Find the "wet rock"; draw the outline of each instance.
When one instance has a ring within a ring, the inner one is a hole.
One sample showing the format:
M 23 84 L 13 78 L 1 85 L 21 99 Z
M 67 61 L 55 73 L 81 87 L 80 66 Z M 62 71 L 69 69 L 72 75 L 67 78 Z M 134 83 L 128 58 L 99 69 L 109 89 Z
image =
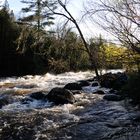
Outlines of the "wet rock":
M 5 105 L 9 104 L 9 102 L 7 98 L 5 96 L 4 98 L 0 98 L 0 109 Z
M 117 92 L 116 90 L 112 89 L 109 91 L 109 93 L 114 94 Z
M 69 83 L 65 85 L 64 88 L 70 90 L 82 90 L 81 84 L 80 86 L 78 83 Z
M 12 96 L 12 93 L 8 92 L 3 92 L 5 93 L 1 94 L 0 99 L 0 108 L 1 108 L 6 105 L 13 103 L 15 100 L 16 102 L 16 98 Z M 9 94 L 8 95 L 8 93 L 9 93 Z
M 74 103 L 75 101 L 75 99 L 71 91 L 68 90 L 63 88 L 53 88 L 46 96 L 46 97 L 49 101 L 53 102 L 58 105 L 59 104 Z
M 100 86 L 99 82 L 96 81 L 92 83 L 92 87 L 95 87 Z
M 101 76 L 100 77 L 100 83 L 102 87 L 111 88 L 113 87 L 113 84 L 115 79 L 115 75 L 111 73 L 106 73 L 108 74 L 105 74 Z
M 40 91 L 41 92 L 35 92 L 30 94 L 30 97 L 37 100 L 41 100 L 45 99 L 45 94 Z
M 120 73 L 120 72 L 116 74 L 108 73 L 101 76 L 100 76 L 99 80 L 100 78 L 100 83 L 102 87 L 111 88 L 118 90 L 119 89 L 127 82 L 127 77 L 125 73 Z
M 122 93 L 121 92 L 117 90 L 112 89 L 107 93 L 111 94 L 120 95 L 120 97 Z
M 140 105 L 140 101 L 135 101 L 137 100 L 130 99 L 129 102 L 133 107 L 139 106 Z
M 123 120 L 114 120 L 113 122 L 107 123 L 106 124 L 107 127 L 111 128 L 124 127 L 130 126 L 132 124 L 130 120 L 125 120 L 121 119 Z
M 21 103 L 24 104 L 30 104 L 28 103 L 33 102 L 33 99 L 29 98 L 25 98 L 21 100 Z
M 128 78 L 126 74 L 127 73 L 119 73 L 121 72 L 117 73 L 118 77 L 118 79 L 122 84 L 127 82 Z
M 102 98 L 108 101 L 121 101 L 123 98 L 119 95 L 111 94 L 107 94 Z
M 106 93 L 105 92 L 101 90 L 97 90 L 96 92 L 93 92 L 93 94 L 98 94 L 102 95 Z
M 140 113 L 138 113 L 134 116 L 133 116 L 132 120 L 134 121 L 132 122 L 140 122 Z
M 110 128 L 116 128 L 121 126 L 117 123 L 106 123 L 106 126 Z
M 79 80 L 79 85 L 82 87 L 91 85 L 90 84 L 90 82 L 85 80 L 81 80 L 80 82 Z

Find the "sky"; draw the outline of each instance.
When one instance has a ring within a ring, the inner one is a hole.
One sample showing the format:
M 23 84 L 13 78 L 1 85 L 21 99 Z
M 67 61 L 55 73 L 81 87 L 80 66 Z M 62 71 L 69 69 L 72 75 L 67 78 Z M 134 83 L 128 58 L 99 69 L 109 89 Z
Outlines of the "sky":
M 80 21 L 79 25 L 83 33 L 86 38 L 95 37 L 99 36 L 101 33 L 104 39 L 108 39 L 110 40 L 114 39 L 110 34 L 105 31 L 104 31 L 98 26 L 90 22 L 90 21 L 85 20 L 81 22 Z M 83 14 L 83 4 L 87 1 L 85 0 L 69 0 L 68 6 L 68 10 L 72 12 L 70 13 L 78 20 L 80 20 Z M 10 9 L 14 11 L 14 15 L 15 13 L 16 17 L 18 17 L 22 16 L 21 9 L 24 5 L 24 4 L 19 1 L 21 0 L 8 0 L 9 5 Z M 0 1 L 4 2 L 4 0 L 0 0 Z M 25 6 L 26 8 L 26 5 Z

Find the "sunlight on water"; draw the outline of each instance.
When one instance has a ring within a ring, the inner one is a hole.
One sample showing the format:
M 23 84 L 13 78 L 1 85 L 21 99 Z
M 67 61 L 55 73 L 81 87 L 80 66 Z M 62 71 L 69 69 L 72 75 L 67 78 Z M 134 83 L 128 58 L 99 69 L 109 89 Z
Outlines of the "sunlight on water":
M 0 90 L 1 94 L 0 97 L 1 99 L 3 95 L 5 95 L 12 100 L 14 99 L 14 101 L 10 101 L 10 103 L 1 108 L 4 110 L 23 110 L 30 109 L 45 108 L 50 107 L 52 103 L 50 103 L 47 101 L 40 101 L 34 100 L 27 103 L 29 104 L 23 104 L 18 100 L 26 98 L 28 95 L 30 93 L 38 91 L 43 91 L 47 92 L 51 90 L 52 88 L 57 87 L 62 87 L 68 83 L 75 82 L 82 80 L 93 78 L 95 76 L 94 72 L 90 71 L 82 72 L 81 71 L 76 73 L 74 72 L 68 72 L 56 75 L 48 73 L 47 73 L 44 75 L 39 75 L 31 76 L 33 75 L 28 75 L 21 77 L 9 77 L 0 80 Z M 95 91 L 100 88 L 100 83 L 99 86 L 95 87 L 90 86 L 84 87 L 83 88 L 83 92 L 87 93 L 91 93 Z M 90 102 L 90 100 L 86 99 L 82 99 L 82 95 L 77 95 L 79 96 L 78 100 L 82 100 L 85 102 Z M 62 110 L 66 110 L 69 111 L 71 105 L 70 104 L 68 108 L 67 105 L 65 107 L 61 107 Z M 112 72 L 118 72 L 122 70 L 115 70 L 117 71 L 112 70 Z M 106 89 L 101 89 L 104 90 L 106 93 L 107 89 Z M 105 73 L 105 71 L 102 72 Z M 14 95 L 14 97 L 11 96 Z
M 99 89 L 103 91 L 107 94 L 110 89 L 102 88 L 97 81 L 92 81 L 89 86 L 83 87 L 80 94 L 76 94 L 74 95 L 76 102 L 72 104 L 56 105 L 46 99 L 44 100 L 40 100 L 32 99 L 29 95 L 34 92 L 39 91 L 43 91 L 46 95 L 53 87 L 64 87 L 67 83 L 76 82 L 80 80 L 91 79 L 94 77 L 94 73 L 90 71 L 85 72 L 67 72 L 62 74 L 56 75 L 48 73 L 44 75 L 28 75 L 21 77 L 9 77 L 0 79 L 0 103 L 5 103 L 0 110 L 1 119 L 0 120 L 0 136 L 8 139 L 13 139 L 12 135 L 22 139 L 26 139 L 24 135 L 30 138 L 32 133 L 33 140 L 57 139 L 58 138 L 63 140 L 68 139 L 72 139 L 74 138 L 79 140 L 88 138 L 101 139 L 99 140 L 108 139 L 113 136 L 117 136 L 122 137 L 120 136 L 126 133 L 128 137 L 132 138 L 133 131 L 129 128 L 133 128 L 132 119 L 136 117 L 139 112 L 132 109 L 127 110 L 125 107 L 125 101 L 115 102 L 103 100 L 104 95 L 96 94 L 92 93 Z M 98 86 L 92 87 L 93 82 L 98 83 Z M 121 70 L 114 70 L 111 72 L 121 72 Z M 125 136 L 123 140 L 127 140 Z M 27 102 L 21 102 L 25 100 Z M 7 132 L 9 137 L 7 138 Z M 140 135 L 137 131 L 138 136 Z M 128 132 L 124 132 L 127 130 Z M 105 71 L 102 72 L 105 73 Z

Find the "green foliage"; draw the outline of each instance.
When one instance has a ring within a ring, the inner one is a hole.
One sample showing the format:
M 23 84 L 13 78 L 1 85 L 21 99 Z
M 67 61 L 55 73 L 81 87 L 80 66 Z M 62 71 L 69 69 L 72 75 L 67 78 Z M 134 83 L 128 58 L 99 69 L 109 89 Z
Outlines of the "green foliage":
M 59 60 L 55 60 L 52 58 L 50 59 L 49 60 L 49 67 L 50 71 L 57 74 L 62 73 L 68 71 L 69 71 L 68 63 L 64 60 L 60 59 Z
M 50 46 L 49 47 L 47 53 L 48 51 L 49 58 L 54 59 L 56 61 L 60 62 L 64 61 L 67 66 L 67 68 L 65 68 L 65 72 L 67 69 L 68 71 L 73 70 L 71 71 L 83 70 L 87 70 L 89 67 L 88 56 L 86 52 L 82 50 L 84 49 L 83 44 L 81 40 L 77 35 L 77 34 L 68 29 L 59 36 L 61 37 L 53 36 L 54 37 L 50 40 L 52 41 Z M 60 64 L 59 66 L 61 66 Z
M 125 59 L 124 67 L 125 67 L 127 71 L 132 72 L 134 71 L 135 73 L 135 71 L 140 72 L 140 54 L 132 50 L 128 49 L 126 49 L 124 53 L 124 61 Z
M 42 30 L 38 31 L 36 28 L 25 25 L 25 26 L 23 25 L 21 29 L 22 29 L 20 34 L 17 40 L 16 39 L 17 46 L 18 44 L 17 51 L 21 53 L 25 53 L 26 51 L 30 50 L 34 53 L 40 53 L 42 51 L 46 44 L 47 34 L 46 32 Z
M 12 50 L 15 44 L 14 43 L 14 42 L 17 37 L 19 33 L 19 31 L 18 27 L 14 22 L 13 24 L 13 19 L 10 15 L 8 10 L 5 8 L 4 8 L 0 10 L 0 22 L 1 20 L 0 25 L 0 32 L 1 36 L 0 41 L 1 39 L 0 43 L 1 41 L 1 49 L 5 49 L 8 50 L 8 49 Z M 7 41 L 8 40 L 10 41 Z M 13 47 L 10 47 L 11 46 Z
M 0 71 L 0 75 L 6 75 L 9 71 L 10 69 L 10 73 L 15 73 L 13 72 L 17 70 L 15 69 L 19 69 L 17 68 L 16 63 L 18 63 L 18 60 L 14 58 L 19 57 L 16 54 L 16 47 L 15 40 L 16 40 L 18 36 L 20 31 L 17 24 L 15 24 L 13 20 L 14 20 L 13 17 L 11 17 L 9 9 L 8 9 L 5 7 L 0 10 L 0 41 L 0 66 L 1 70 Z
M 125 49 L 122 47 L 120 47 L 116 45 L 110 43 L 110 44 L 105 41 L 100 35 L 98 38 L 94 38 L 90 39 L 89 43 L 90 45 L 90 50 L 94 55 L 93 54 L 95 61 L 96 59 L 96 61 L 98 68 L 103 69 L 119 69 L 123 68 L 123 57 Z
M 49 26 L 53 24 L 53 22 L 54 18 L 52 12 L 48 9 L 50 8 L 54 10 L 56 9 L 56 3 L 55 1 L 53 2 L 49 0 L 27 0 L 29 1 L 25 0 L 20 1 L 25 4 L 27 4 L 27 7 L 23 8 L 22 7 L 22 12 L 27 13 L 28 13 L 27 16 L 24 17 L 20 19 L 23 22 L 27 22 L 32 24 L 36 27 L 37 27 L 38 30 L 43 29 L 46 25 Z
M 106 42 L 105 41 L 102 37 L 101 34 L 100 36 L 96 38 L 92 38 L 89 40 L 89 44 L 90 50 L 91 51 L 93 55 L 95 60 L 96 60 L 96 64 L 98 68 L 102 69 L 106 67 L 104 65 L 105 63 L 104 62 L 105 58 L 104 60 L 105 55 L 104 51 Z
M 48 71 L 56 73 L 61 73 L 67 71 L 72 71 L 87 70 L 91 69 L 91 65 L 89 61 L 89 56 L 85 49 L 81 38 L 74 32 L 71 29 L 64 26 L 62 30 L 55 30 L 51 33 L 44 31 L 46 30 L 36 28 L 36 26 L 30 26 L 30 24 L 17 24 L 15 20 L 14 16 L 7 8 L 3 8 L 0 12 L 0 32 L 1 36 L 0 41 L 0 63 L 1 71 L 0 76 L 2 73 L 11 75 L 34 74 L 39 74 L 48 72 Z M 138 71 L 140 66 L 139 63 L 140 56 L 130 51 L 112 44 L 109 44 L 100 36 L 96 38 L 91 38 L 89 41 L 89 49 L 93 54 L 94 58 L 92 59 L 96 61 L 98 68 L 103 69 L 120 68 L 127 67 L 137 67 Z M 134 57 L 129 57 L 131 52 L 131 55 Z M 36 25 L 39 23 L 33 23 Z M 32 4 L 36 1 L 32 1 L 34 2 L 30 4 Z
M 114 45 L 110 44 L 106 46 L 104 51 L 105 55 L 106 67 L 106 69 L 119 69 L 123 68 L 123 63 L 124 59 L 123 59 L 125 48 L 116 46 L 117 45 Z

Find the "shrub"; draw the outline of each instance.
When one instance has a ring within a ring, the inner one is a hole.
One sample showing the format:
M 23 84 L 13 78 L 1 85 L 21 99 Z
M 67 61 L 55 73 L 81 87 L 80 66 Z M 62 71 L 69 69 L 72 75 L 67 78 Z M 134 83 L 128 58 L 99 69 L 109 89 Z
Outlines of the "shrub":
M 69 70 L 69 66 L 68 66 L 67 62 L 63 61 L 62 59 L 58 60 L 56 60 L 52 58 L 49 60 L 49 71 L 50 71 L 57 74 L 65 72 Z

